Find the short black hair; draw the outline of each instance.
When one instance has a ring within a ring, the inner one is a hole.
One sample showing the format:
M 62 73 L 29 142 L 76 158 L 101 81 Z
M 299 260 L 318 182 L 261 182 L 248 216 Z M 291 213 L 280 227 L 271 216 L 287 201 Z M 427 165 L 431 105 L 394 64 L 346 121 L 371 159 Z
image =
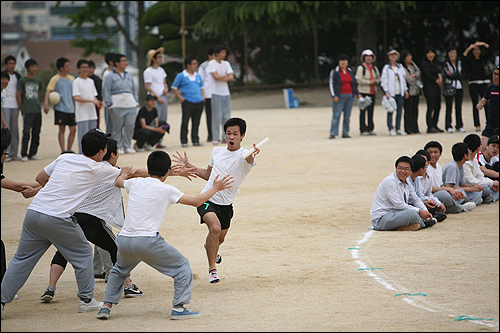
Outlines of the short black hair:
M 94 130 L 90 130 L 81 138 L 82 150 L 83 154 L 88 157 L 91 157 L 97 154 L 100 150 L 104 150 L 107 146 L 107 142 L 108 138 L 106 136 L 102 131 Z
M 116 67 L 116 63 L 121 61 L 121 58 L 125 57 L 125 58 L 127 57 L 123 54 L 118 53 L 114 54 L 114 56 L 113 61 Z
M 227 128 L 231 126 L 239 126 L 240 130 L 240 134 L 243 135 L 246 133 L 246 121 L 240 118 L 231 118 L 227 120 L 224 125 L 224 132 L 226 132 Z
M 207 54 L 208 55 L 213 55 L 214 53 L 214 48 L 212 47 L 208 49 Z
M 65 63 L 70 61 L 66 58 L 62 57 L 58 59 L 57 59 L 56 63 L 56 67 L 59 71 L 63 66 L 64 68 Z
M 406 156 L 402 156 L 398 158 L 395 163 L 395 167 L 397 168 L 398 164 L 403 162 L 411 164 L 410 165 L 410 167 L 413 171 L 413 161 L 410 157 Z
M 435 141 L 430 141 L 424 146 L 424 150 L 428 151 L 426 150 L 429 148 L 438 148 L 441 154 L 443 149 L 441 144 L 439 142 Z
M 90 67 L 94 67 L 95 69 L 96 65 L 95 67 L 95 63 L 92 59 L 88 59 L 89 68 Z
M 11 55 L 8 55 L 4 60 L 4 65 L 7 65 L 9 61 L 15 61 L 13 62 L 17 63 L 17 61 L 15 57 Z
M 226 50 L 227 52 L 227 49 L 225 45 L 221 44 L 220 44 L 214 47 L 214 54 L 218 54 L 219 53 L 223 50 Z
M 425 156 L 427 159 L 427 161 L 430 161 L 431 157 L 429 152 L 423 149 L 421 149 L 417 151 L 416 154 L 419 155 Z
M 337 62 L 341 60 L 345 60 L 349 61 L 349 58 L 347 54 L 342 53 L 338 55 L 337 58 Z
M 463 139 L 464 144 L 465 142 L 473 153 L 477 148 L 481 146 L 481 138 L 476 134 L 473 133 L 468 135 Z
M 426 161 L 424 157 L 423 156 L 419 154 L 415 154 L 412 158 L 413 165 L 411 168 L 412 172 L 416 172 L 420 170 L 421 168 L 425 168 Z
M 151 176 L 156 175 L 154 176 L 164 177 L 171 167 L 171 160 L 169 154 L 164 151 L 160 150 L 156 150 L 151 153 L 148 157 L 147 162 L 148 172 Z
M 451 153 L 452 152 L 453 159 L 457 162 L 462 160 L 464 156 L 464 155 L 468 155 L 469 149 L 468 145 L 466 143 L 460 142 L 462 143 L 457 143 L 453 145 L 452 149 Z
M 113 62 L 114 64 L 114 57 L 115 53 L 111 52 L 107 52 L 109 53 L 106 53 L 105 58 L 104 58 L 106 63 L 109 65 L 110 62 Z
M 77 68 L 80 68 L 81 65 L 85 64 L 89 65 L 89 61 L 86 59 L 82 59 L 78 60 L 77 64 Z
M 29 67 L 33 65 L 37 65 L 37 64 L 36 60 L 31 58 L 32 59 L 28 59 L 25 63 L 25 68 L 28 69 L 29 69 Z
M 1 74 L 1 78 L 7 78 L 10 82 L 10 76 L 8 72 L 6 71 L 2 71 Z
M 195 57 L 191 55 L 187 55 L 184 60 L 184 64 L 187 68 L 187 65 L 190 65 L 193 60 L 197 60 L 196 59 Z
M 113 139 L 109 138 L 107 138 L 107 147 L 106 145 L 107 151 L 103 158 L 103 161 L 109 161 L 112 153 L 116 155 L 117 153 L 118 148 L 117 145 L 117 141 Z

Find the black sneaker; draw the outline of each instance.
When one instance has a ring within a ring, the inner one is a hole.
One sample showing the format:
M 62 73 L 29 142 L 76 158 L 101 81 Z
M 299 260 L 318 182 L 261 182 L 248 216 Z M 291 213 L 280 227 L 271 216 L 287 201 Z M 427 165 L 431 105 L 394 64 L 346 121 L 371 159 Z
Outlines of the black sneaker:
M 128 298 L 142 296 L 145 294 L 134 284 L 129 285 L 131 286 L 126 286 L 124 289 L 125 298 L 126 297 Z
M 431 220 L 425 220 L 424 222 L 425 228 L 431 227 L 435 225 L 437 222 L 436 218 L 432 218 Z
M 438 221 L 436 222 L 441 222 L 446 219 L 447 215 L 445 213 L 441 212 L 437 212 L 433 214 L 433 217 Z
M 105 279 L 105 273 L 97 273 L 99 274 L 94 273 L 94 278 L 97 279 Z
M 54 290 L 49 290 L 51 289 L 47 288 L 40 298 L 41 301 L 46 303 L 50 303 L 53 300 L 55 292 Z

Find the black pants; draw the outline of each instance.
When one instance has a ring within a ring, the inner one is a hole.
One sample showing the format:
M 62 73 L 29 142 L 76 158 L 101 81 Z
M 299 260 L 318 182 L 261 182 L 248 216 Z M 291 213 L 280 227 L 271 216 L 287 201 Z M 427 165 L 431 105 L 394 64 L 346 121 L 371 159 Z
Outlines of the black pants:
M 372 102 L 369 106 L 362 110 L 360 110 L 360 119 L 359 117 L 360 131 L 361 133 L 373 131 L 374 127 L 373 116 L 375 103 L 375 99 L 376 95 L 366 94 L 361 94 L 363 97 L 370 96 L 372 100 Z
M 212 112 L 211 103 L 211 97 L 210 99 L 206 98 L 205 101 L 205 107 L 206 121 L 208 133 L 207 142 L 211 142 L 212 140 L 212 134 L 211 117 Z
M 153 146 L 157 143 L 163 138 L 164 134 L 157 132 L 149 130 L 149 129 L 140 128 L 138 129 L 134 129 L 133 138 L 137 141 L 136 143 L 139 148 L 143 148 L 144 144 L 147 143 L 151 146 Z M 160 121 L 159 126 L 165 125 L 167 123 L 164 121 Z M 149 125 L 153 127 L 155 125 Z
M 191 103 L 186 100 L 184 100 L 181 105 L 182 109 L 182 121 L 181 126 L 180 139 L 182 144 L 187 144 L 188 140 L 187 138 L 188 132 L 188 123 L 191 118 L 191 139 L 192 143 L 199 143 L 199 138 L 198 133 L 200 121 L 203 110 L 203 106 L 204 102 L 195 103 Z
M 6 271 L 6 259 L 5 248 L 3 240 L 1 240 L 1 277 L 0 284 L 3 279 L 4 275 Z
M 486 83 L 484 84 L 469 84 L 469 91 L 472 102 L 474 125 L 475 127 L 480 126 L 480 121 L 479 112 L 476 106 L 485 93 L 488 85 Z M 487 121 L 489 114 L 489 105 L 487 102 L 484 107 L 485 115 L 485 121 Z
M 414 96 L 409 96 L 409 98 L 404 100 L 404 124 L 405 132 L 409 134 L 414 133 L 419 133 L 418 120 L 418 115 L 419 95 Z
M 440 95 L 436 96 L 432 96 L 426 97 L 427 105 L 426 122 L 428 129 L 436 128 L 438 123 L 439 116 L 441 105 L 441 100 Z
M 22 157 L 26 156 L 30 158 L 36 154 L 38 149 L 40 136 L 42 116 L 41 113 L 23 113 L 23 131 L 22 136 L 21 155 Z M 28 154 L 28 144 L 30 140 L 30 131 L 31 133 L 31 143 Z
M 104 227 L 101 219 L 92 215 L 84 213 L 75 213 L 74 215 L 77 219 L 77 223 L 79 224 L 83 231 L 87 240 L 105 250 L 109 252 L 114 265 L 117 260 L 117 246 L 114 239 Z M 65 268 L 67 263 L 67 261 L 59 251 L 57 251 L 52 260 L 51 264 L 57 264 Z
M 455 116 L 456 124 L 455 128 L 458 129 L 463 127 L 462 112 L 463 89 L 457 89 L 455 96 L 445 96 L 446 108 L 445 129 L 452 128 L 452 117 L 453 99 L 455 99 Z

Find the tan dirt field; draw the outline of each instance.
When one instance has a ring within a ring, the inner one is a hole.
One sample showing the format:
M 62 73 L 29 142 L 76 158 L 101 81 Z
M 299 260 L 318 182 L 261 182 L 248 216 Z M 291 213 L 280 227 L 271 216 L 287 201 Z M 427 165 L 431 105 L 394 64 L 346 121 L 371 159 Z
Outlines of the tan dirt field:
M 222 263 L 217 267 L 222 281 L 216 285 L 208 283 L 208 265 L 203 246 L 207 232 L 193 206 L 175 205 L 166 212 L 160 234 L 189 259 L 194 277 L 193 293 L 189 309 L 201 312 L 201 318 L 184 321 L 170 321 L 173 281 L 142 262 L 132 272 L 132 280 L 145 293 L 144 297 L 123 300 L 112 308 L 110 320 L 96 320 L 96 312 L 77 313 L 78 300 L 73 268 L 70 264 L 58 283 L 54 301 L 50 304 L 40 303 L 39 298 L 48 284 L 50 262 L 55 251 L 53 246 L 45 253 L 18 294 L 19 298 L 6 305 L 1 322 L 1 332 L 61 331 L 382 331 L 499 331 L 499 204 L 481 205 L 471 212 L 452 215 L 434 227 L 414 232 L 386 232 L 372 231 L 370 212 L 373 196 L 380 182 L 394 170 L 394 162 L 401 155 L 412 155 L 429 141 L 437 140 L 444 146 L 441 167 L 451 160 L 451 146 L 474 131 L 470 100 L 467 96 L 462 107 L 466 133 L 426 134 L 390 137 L 386 125 L 386 113 L 377 98 L 375 112 L 375 136 L 359 136 L 359 109 L 356 102 L 352 109 L 350 139 L 328 140 L 332 110 L 328 87 L 294 90 L 302 105 L 297 109 L 285 109 L 282 90 L 232 94 L 232 116 L 244 118 L 249 126 L 242 145 L 247 148 L 267 137 L 271 139 L 257 157 L 257 164 L 242 185 L 234 203 L 235 215 L 225 243 L 221 247 Z M 52 109 L 43 119 L 38 161 L 4 163 L 4 174 L 11 179 L 30 181 L 60 154 Z M 21 194 L 1 189 L 1 237 L 5 244 L 8 263 L 16 251 L 25 213 L 31 199 L 24 199 Z M 181 150 L 179 135 L 181 114 L 179 102 L 171 101 L 168 120 L 172 127 L 164 142 L 171 146 L 166 150 L 170 155 Z M 205 146 L 184 148 L 192 163 L 198 166 L 207 166 L 213 146 L 206 142 L 207 130 L 203 114 L 199 136 Z M 172 177 L 165 181 L 189 195 L 197 195 L 205 185 L 204 180 Z M 146 166 L 147 152 L 120 156 L 119 165 Z M 419 128 L 425 134 L 425 98 L 420 99 Z M 106 287 L 104 280 L 95 280 L 95 297 L 101 301 Z M 444 128 L 445 105 L 443 99 L 439 127 Z M 491 319 L 455 321 L 460 316 Z M 122 190 L 125 206 L 129 196 Z M 428 295 L 395 296 L 404 293 Z M 484 127 L 484 112 L 480 119 Z

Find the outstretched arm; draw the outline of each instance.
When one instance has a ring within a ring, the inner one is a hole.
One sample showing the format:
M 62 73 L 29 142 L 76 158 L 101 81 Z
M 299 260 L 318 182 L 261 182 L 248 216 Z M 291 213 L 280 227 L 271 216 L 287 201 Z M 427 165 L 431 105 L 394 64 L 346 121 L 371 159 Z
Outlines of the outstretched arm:
M 230 184 L 234 182 L 232 177 L 230 175 L 226 175 L 226 176 L 219 180 L 219 176 L 215 176 L 214 185 L 206 192 L 202 193 L 195 197 L 187 195 L 186 194 L 181 197 L 178 202 L 179 203 L 192 206 L 197 207 L 201 205 L 212 197 L 216 192 L 232 187 Z
M 206 170 L 205 168 L 199 168 L 193 165 L 188 161 L 188 157 L 186 152 L 185 151 L 183 156 L 182 154 L 177 151 L 176 150 L 176 154 L 173 155 L 173 159 L 174 159 L 176 163 L 182 167 L 189 168 L 194 168 L 196 169 L 195 173 L 201 178 L 208 181 L 209 178 L 212 170 L 212 166 L 207 166 Z
M 14 180 L 6 178 L 5 178 L 1 180 L 1 187 L 7 189 L 18 192 L 22 193 L 25 198 L 28 198 L 34 196 L 43 186 L 41 185 L 37 182 L 18 182 Z

